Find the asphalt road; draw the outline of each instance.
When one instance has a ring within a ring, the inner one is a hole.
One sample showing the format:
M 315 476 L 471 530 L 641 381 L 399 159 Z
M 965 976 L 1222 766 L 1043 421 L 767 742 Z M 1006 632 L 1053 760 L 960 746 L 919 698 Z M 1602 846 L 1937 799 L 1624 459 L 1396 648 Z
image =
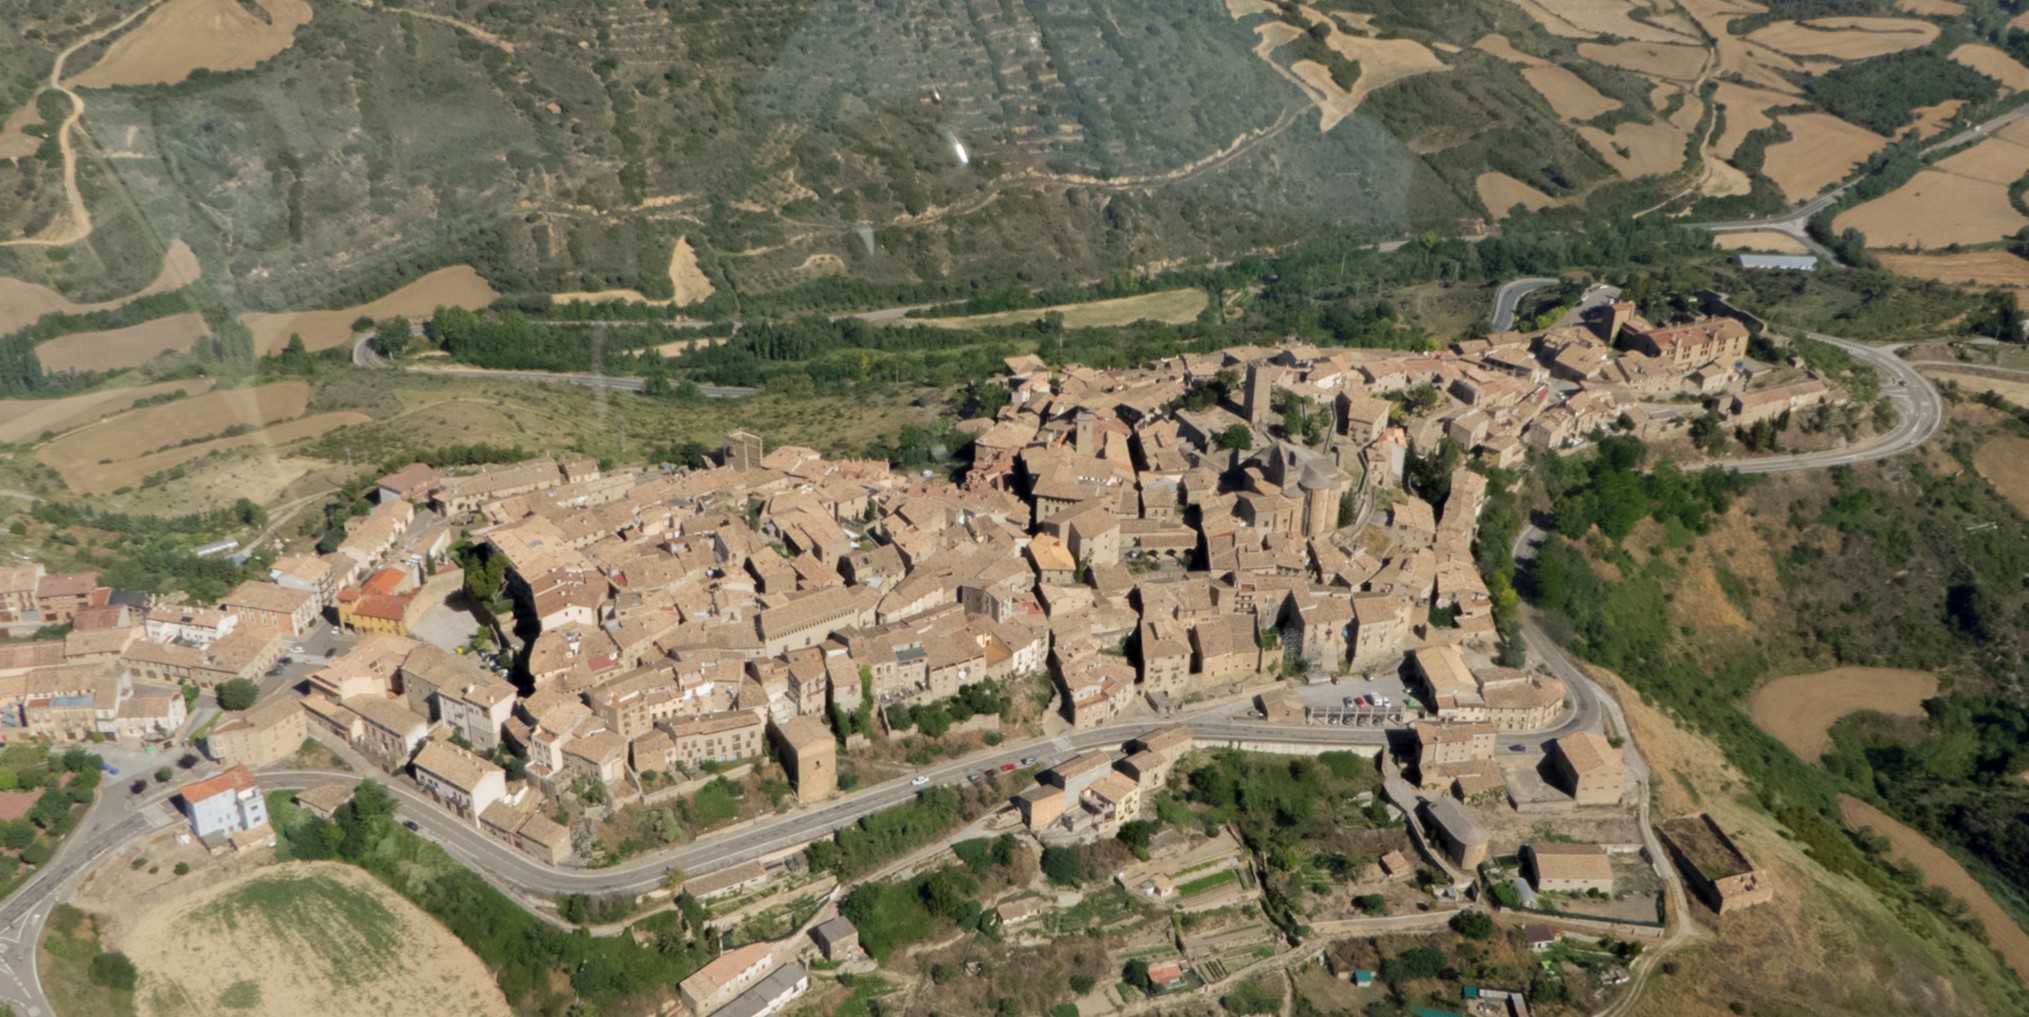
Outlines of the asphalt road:
M 1558 284 L 1559 280 L 1548 278 L 1531 277 L 1512 281 L 1502 286 L 1496 294 L 1494 311 L 1490 322 L 1493 332 L 1503 332 L 1512 329 L 1519 301 L 1528 294 L 1544 288 Z
M 1765 474 L 1848 465 L 1888 457 L 1918 448 L 1929 441 L 1942 426 L 1946 411 L 1944 400 L 1934 385 L 1914 366 L 1901 359 L 1892 347 L 1880 347 L 1816 333 L 1805 333 L 1809 338 L 1841 348 L 1861 361 L 1871 364 L 1882 372 L 1884 391 L 1899 415 L 1895 428 L 1864 445 L 1814 452 L 1724 460 L 1718 465 L 1742 473 Z

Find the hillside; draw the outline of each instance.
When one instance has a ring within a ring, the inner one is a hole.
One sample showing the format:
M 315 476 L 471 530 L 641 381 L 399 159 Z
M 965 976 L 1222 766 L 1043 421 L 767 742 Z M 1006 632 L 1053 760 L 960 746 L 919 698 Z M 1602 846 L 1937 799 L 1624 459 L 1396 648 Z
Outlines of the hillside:
M 1984 110 L 2003 88 L 1945 56 L 1950 46 L 2004 34 L 1986 15 L 1910 16 L 1884 0 L 1757 5 L 1653 0 L 1567 9 L 1530 0 L 1478 0 L 1436 8 L 1403 0 L 1105 2 L 965 0 L 937 6 L 822 0 L 320 3 L 311 16 L 278 0 L 206 14 L 219 0 L 169 0 L 146 17 L 115 25 L 133 9 L 64 18 L 106 36 L 68 55 L 63 77 L 85 109 L 75 130 L 59 128 L 71 100 L 55 90 L 19 96 L 21 150 L 0 146 L 0 234 L 82 242 L 0 246 L 0 271 L 90 301 L 138 289 L 173 238 L 190 244 L 224 304 L 257 312 L 344 306 L 377 298 L 432 270 L 469 263 L 500 292 L 677 294 L 672 251 L 696 252 L 684 300 L 716 291 L 693 312 L 737 314 L 746 299 L 803 287 L 836 304 L 874 305 L 919 287 L 1040 285 L 1139 267 L 1216 261 L 1328 229 L 1378 238 L 1482 232 L 1517 205 L 1631 211 L 1668 198 L 1726 200 L 1716 211 L 1776 208 L 1838 178 L 1920 117 L 1931 131 Z M 1963 94 L 1946 111 L 1922 88 L 1869 89 L 1891 69 L 1897 81 L 1947 80 Z M 219 37 L 186 34 L 214 15 L 235 27 Z M 74 222 L 66 167 L 90 222 Z M 54 41 L 22 62 L 52 61 Z

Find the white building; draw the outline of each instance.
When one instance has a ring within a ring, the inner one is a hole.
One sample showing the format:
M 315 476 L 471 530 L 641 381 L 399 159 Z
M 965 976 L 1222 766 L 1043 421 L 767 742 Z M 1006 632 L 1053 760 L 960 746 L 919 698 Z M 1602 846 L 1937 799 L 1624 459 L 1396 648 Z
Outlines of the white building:
M 216 775 L 181 788 L 179 793 L 194 833 L 201 841 L 265 827 L 269 823 L 264 796 L 259 791 L 252 773 L 243 765 L 236 765 Z

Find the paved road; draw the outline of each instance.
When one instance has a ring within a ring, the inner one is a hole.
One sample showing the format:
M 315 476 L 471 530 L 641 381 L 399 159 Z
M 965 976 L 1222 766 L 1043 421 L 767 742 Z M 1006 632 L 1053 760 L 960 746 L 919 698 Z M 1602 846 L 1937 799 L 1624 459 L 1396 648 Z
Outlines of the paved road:
M 1934 385 L 1913 365 L 1901 359 L 1891 347 L 1874 346 L 1817 333 L 1805 333 L 1809 338 L 1841 348 L 1859 360 L 1874 366 L 1882 373 L 1884 391 L 1899 415 L 1895 428 L 1864 445 L 1841 449 L 1763 457 L 1724 460 L 1718 464 L 1741 473 L 1766 474 L 1853 464 L 1888 457 L 1918 448 L 1929 441 L 1942 426 L 1946 411 L 1944 400 Z
M 1493 332 L 1503 332 L 1512 329 L 1519 301 L 1528 294 L 1547 287 L 1557 285 L 1558 279 L 1533 277 L 1515 280 L 1503 285 L 1496 294 L 1495 307 L 1491 321 Z

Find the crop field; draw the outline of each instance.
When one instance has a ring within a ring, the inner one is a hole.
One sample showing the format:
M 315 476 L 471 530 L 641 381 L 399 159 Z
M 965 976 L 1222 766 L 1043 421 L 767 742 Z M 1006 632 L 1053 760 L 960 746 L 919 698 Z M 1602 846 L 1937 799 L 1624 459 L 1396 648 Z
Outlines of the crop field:
M 1972 393 L 1989 392 L 2025 409 L 2029 409 L 2029 381 L 2007 380 L 1980 374 L 1956 372 L 1947 369 L 1925 368 L 1923 372 L 1939 381 L 1953 383 L 1963 390 Z
M 163 904 L 140 917 L 118 943 L 141 972 L 135 999 L 140 1017 L 195 1017 L 236 1009 L 276 1014 L 414 1014 L 419 1000 L 428 1000 L 428 1011 L 446 1017 L 504 1017 L 510 1010 L 486 967 L 443 927 L 359 869 L 336 863 L 292 863 L 260 870 L 200 891 L 188 899 Z
M 1867 236 L 1871 246 L 1920 250 L 1941 248 L 1954 244 L 1979 244 L 1999 240 L 2029 225 L 2029 219 L 2015 209 L 2009 199 L 2007 184 L 1979 180 L 1934 169 L 1923 170 L 1896 191 L 1841 213 L 1833 223 L 1836 229 L 1857 228 Z
M 1480 175 L 1476 182 L 1476 188 L 1482 203 L 1497 220 L 1506 216 L 1518 204 L 1532 211 L 1556 205 L 1558 200 L 1523 182 L 1503 173 L 1491 171 Z
M 280 53 L 293 43 L 297 29 L 312 18 L 312 8 L 303 0 L 257 0 L 266 17 L 258 17 L 235 0 L 168 0 L 115 40 L 96 64 L 69 80 L 70 85 L 86 88 L 180 83 L 198 68 L 220 71 L 250 68 Z
M 1930 106 L 1919 107 L 1913 111 L 1915 118 L 1909 126 L 1904 129 L 1904 134 L 1912 134 L 1920 138 L 1929 138 L 1940 134 L 1965 103 L 1963 99 L 1950 99 Z
M 1621 107 L 1620 101 L 1602 94 L 1566 67 L 1548 64 L 1525 68 L 1521 74 L 1545 99 L 1559 116 L 1572 121 L 1588 120 Z
M 94 462 L 102 458 L 129 459 L 190 440 L 211 437 L 236 426 L 252 429 L 303 415 L 308 401 L 309 385 L 302 381 L 285 381 L 248 389 L 229 389 L 120 414 L 104 424 L 79 430 L 50 444 L 54 455 Z
M 2019 512 L 2029 516 L 2029 438 L 2005 435 L 1992 438 L 1982 444 L 1975 454 L 1974 463 L 1979 474 Z
M 1935 166 L 1936 171 L 1981 181 L 2005 185 L 2013 182 L 2029 171 L 2029 145 L 2022 142 L 2019 134 L 2012 140 L 2005 132 L 1967 148 L 1940 161 Z
M 1775 120 L 1767 113 L 1769 109 L 1795 103 L 1794 97 L 1729 81 L 1722 81 L 1716 84 L 1715 97 L 1726 115 L 1723 129 L 1715 143 L 1715 150 L 1723 158 L 1732 158 L 1749 133 L 1773 126 Z
M 1697 40 L 1689 26 L 1669 27 L 1670 15 L 1659 15 L 1656 5 L 1622 0 L 1511 0 L 1549 33 L 1569 38 L 1594 39 L 1603 36 L 1613 36 L 1637 41 L 1691 43 Z M 1631 16 L 1630 9 L 1642 9 L 1647 16 L 1641 21 Z
M 1802 241 L 1786 233 L 1768 230 L 1718 233 L 1714 235 L 1715 246 L 1725 250 L 1750 251 L 1769 253 L 1801 255 L 1809 253 L 1809 249 Z
M 1599 63 L 1675 81 L 1689 81 L 1695 79 L 1706 62 L 1707 53 L 1697 46 L 1663 43 L 1622 42 L 1613 44 L 1583 43 L 1577 47 L 1581 57 Z
M 1621 123 L 1611 133 L 1589 125 L 1576 127 L 1577 133 L 1610 165 L 1623 177 L 1630 179 L 1646 175 L 1668 173 L 1679 167 L 1684 161 L 1685 133 L 1665 120 L 1649 124 Z
M 1829 729 L 1840 717 L 1863 709 L 1898 717 L 1922 716 L 1922 701 L 1937 695 L 1937 677 L 1932 673 L 1886 668 L 1846 667 L 1813 674 L 1791 675 L 1772 680 L 1757 689 L 1750 703 L 1750 713 L 1756 724 L 1792 750 L 1801 759 L 1814 764 L 1829 746 Z
M 74 371 L 98 371 L 139 367 L 165 351 L 187 351 L 210 333 L 201 315 L 195 312 L 186 312 L 118 329 L 64 335 L 36 347 L 37 356 L 46 370 L 53 372 Z
M 1525 67 L 1547 66 L 1548 62 L 1536 56 L 1517 50 L 1506 37 L 1496 34 L 1489 34 L 1474 42 L 1474 47 L 1499 59 Z
M 1867 802 L 1849 795 L 1839 796 L 1841 816 L 1849 828 L 1867 828 L 1890 841 L 1890 855 L 1902 864 L 1916 866 L 1927 882 L 1939 886 L 1964 901 L 1985 927 L 1994 949 L 2018 974 L 2029 971 L 2029 936 L 1956 859 L 1919 832 L 1894 819 Z
M 1922 16 L 1953 17 L 1964 14 L 1967 8 L 1953 0 L 1896 0 L 1897 8 L 1908 13 Z
M 1203 289 L 1187 288 L 1091 302 L 950 318 L 898 318 L 896 324 L 919 324 L 945 328 L 978 328 L 1038 321 L 1047 313 L 1061 313 L 1066 328 L 1081 328 L 1119 326 L 1139 321 L 1155 321 L 1170 324 L 1182 324 L 1196 319 L 1210 299 Z
M 448 305 L 474 309 L 486 306 L 498 297 L 498 293 L 467 264 L 436 270 L 375 301 L 343 309 L 274 313 L 248 312 L 240 320 L 253 332 L 256 352 L 265 355 L 281 351 L 292 334 L 301 334 L 307 350 L 318 350 L 342 346 L 352 340 L 351 323 L 362 315 L 377 319 L 397 315 L 419 318 L 429 316 L 436 307 Z
M 192 249 L 181 240 L 174 240 L 166 250 L 159 270 L 152 281 L 136 292 L 118 299 L 94 303 L 75 303 L 53 288 L 16 278 L 0 277 L 0 335 L 17 331 L 46 315 L 55 313 L 76 314 L 115 309 L 135 298 L 173 291 L 199 279 L 201 267 Z
M 1772 23 L 1749 34 L 1749 40 L 1796 57 L 1827 57 L 1842 60 L 1859 60 L 1928 45 L 1938 37 L 1941 28 L 1932 22 L 1912 19 L 1868 17 L 1829 17 Z
M 104 417 L 126 410 L 136 402 L 167 393 L 181 391 L 190 396 L 201 396 L 213 386 L 215 379 L 201 378 L 175 381 L 128 388 L 113 388 L 56 399 L 28 399 L 0 400 L 0 443 L 17 444 L 32 441 L 45 432 L 59 433 L 96 422 Z
M 213 455 L 251 448 L 258 463 L 277 463 L 283 450 L 294 443 L 316 438 L 342 427 L 370 422 L 373 417 L 357 411 L 334 411 L 297 418 L 246 433 L 195 442 L 125 460 L 91 463 L 69 460 L 54 461 L 40 452 L 37 458 L 57 469 L 69 488 L 83 494 L 110 494 L 124 488 L 140 486 L 146 479 Z M 306 472 L 309 467 L 301 463 L 277 468 L 253 466 L 261 487 L 281 487 Z
M 1782 116 L 1781 120 L 1791 133 L 1791 139 L 1767 147 L 1764 173 L 1779 186 L 1792 201 L 1800 201 L 1816 195 L 1826 187 L 1844 178 L 1868 156 L 1888 143 L 1887 139 L 1825 113 L 1805 113 Z
M 1951 51 L 1950 59 L 1994 79 L 2011 91 L 2022 91 L 2029 88 L 2029 69 L 2004 52 L 1992 46 L 1977 44 L 1964 44 Z
M 1933 254 L 1915 254 L 1883 253 L 1878 256 L 1884 267 L 1898 274 L 1958 285 L 2029 289 L 2029 261 L 2002 249 Z

